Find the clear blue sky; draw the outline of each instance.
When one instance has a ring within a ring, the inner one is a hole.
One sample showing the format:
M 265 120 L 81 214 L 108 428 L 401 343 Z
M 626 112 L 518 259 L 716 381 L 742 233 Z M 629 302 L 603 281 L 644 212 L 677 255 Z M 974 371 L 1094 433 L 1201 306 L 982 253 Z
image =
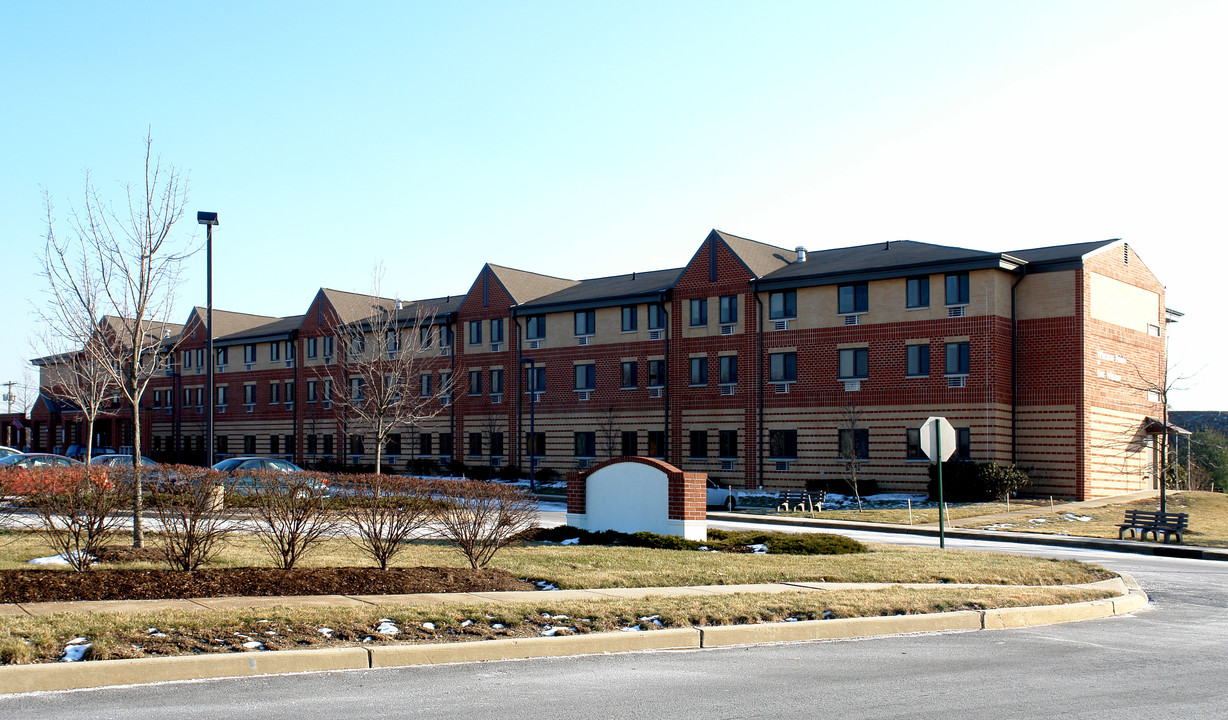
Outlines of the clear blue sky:
M 907 238 L 995 251 L 1117 237 L 1126 238 L 1169 289 L 1168 304 L 1187 315 L 1172 331 L 1172 356 L 1185 380 L 1173 403 L 1183 409 L 1228 409 L 1223 312 L 1228 149 L 1223 74 L 1228 65 L 1228 2 L 1031 0 L 1026 2 L 362 3 L 5 3 L 1 6 L 0 237 L 7 302 L 0 318 L 0 380 L 18 380 L 32 355 L 30 305 L 44 300 L 35 262 L 44 235 L 42 187 L 51 191 L 61 218 L 79 198 L 84 169 L 116 199 L 120 181 L 140 179 L 142 138 L 151 125 L 158 153 L 191 175 L 190 211 L 217 210 L 215 306 L 278 316 L 301 313 L 319 286 L 368 291 L 375 262 L 386 265 L 383 293 L 409 298 L 464 293 L 484 261 L 576 278 L 682 265 L 713 226 L 779 246 L 819 248 Z M 186 272 L 175 320 L 204 299 L 204 255 Z M 181 230 L 201 237 L 190 214 Z

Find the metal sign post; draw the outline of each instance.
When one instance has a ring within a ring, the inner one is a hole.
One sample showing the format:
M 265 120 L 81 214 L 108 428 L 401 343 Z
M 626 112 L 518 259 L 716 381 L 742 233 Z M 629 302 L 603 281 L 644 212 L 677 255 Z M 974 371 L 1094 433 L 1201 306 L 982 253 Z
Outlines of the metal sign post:
M 919 441 L 922 449 L 931 460 L 937 463 L 939 530 L 940 548 L 945 549 L 944 499 L 943 488 L 943 463 L 955 453 L 956 437 L 954 427 L 943 417 L 930 416 L 919 429 Z

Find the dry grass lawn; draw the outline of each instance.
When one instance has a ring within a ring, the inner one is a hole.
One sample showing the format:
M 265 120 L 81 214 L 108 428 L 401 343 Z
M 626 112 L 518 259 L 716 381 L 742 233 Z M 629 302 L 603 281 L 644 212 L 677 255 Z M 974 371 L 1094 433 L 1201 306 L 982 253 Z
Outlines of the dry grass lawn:
M 561 588 L 640 587 L 737 584 L 795 581 L 864 582 L 942 582 L 1017 585 L 1049 585 L 1082 583 L 1111 577 L 1111 572 L 1083 563 L 991 553 L 871 545 L 869 553 L 833 556 L 717 553 L 620 547 L 536 545 L 508 548 L 496 555 L 491 565 L 528 580 L 546 580 Z M 0 533 L 0 568 L 29 568 L 27 560 L 51 554 L 50 548 L 37 533 Z M 396 566 L 468 566 L 460 554 L 442 542 L 413 542 L 395 559 Z M 371 566 L 371 561 L 346 540 L 328 540 L 305 558 L 302 567 Z M 271 567 L 273 563 L 253 536 L 237 535 L 229 540 L 214 567 Z M 136 562 L 111 566 L 137 569 L 166 567 L 154 562 Z M 150 544 L 158 542 L 157 536 L 148 537 Z
M 594 602 L 553 600 L 548 592 L 532 603 L 478 605 L 447 602 L 428 605 L 357 608 L 282 607 L 244 611 L 169 611 L 123 614 L 64 614 L 45 617 L 0 617 L 0 664 L 59 661 L 68 642 L 81 637 L 91 644 L 84 659 L 136 658 L 214 652 L 250 652 L 317 647 L 472 641 L 497 638 L 576 634 L 636 628 L 645 631 L 674 627 L 703 626 L 922 613 L 1080 602 L 1108 597 L 1103 591 L 1059 588 L 957 588 L 926 590 L 893 587 L 884 589 L 686 597 L 654 597 Z
M 1064 512 L 1052 513 L 1046 507 L 1026 516 L 1000 523 L 964 523 L 963 527 L 984 528 L 1116 539 L 1118 535 L 1117 524 L 1123 520 L 1125 509 L 1158 510 L 1159 502 L 1157 498 L 1127 503 L 1117 503 L 1080 510 L 1076 513 Z M 1189 513 L 1189 530 L 1184 537 L 1184 544 L 1220 547 L 1228 547 L 1228 496 L 1222 493 L 1200 492 L 1179 492 L 1167 494 L 1166 505 L 1169 512 Z

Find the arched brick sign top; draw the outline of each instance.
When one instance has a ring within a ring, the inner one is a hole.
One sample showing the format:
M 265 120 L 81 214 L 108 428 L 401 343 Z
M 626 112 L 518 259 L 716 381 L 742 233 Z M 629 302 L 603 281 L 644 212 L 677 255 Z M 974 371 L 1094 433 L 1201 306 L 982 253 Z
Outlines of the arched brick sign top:
M 568 478 L 568 523 L 594 531 L 610 529 L 625 532 L 647 531 L 699 539 L 706 538 L 706 473 L 687 473 L 659 459 L 640 457 L 624 457 L 606 461 L 587 471 L 571 474 Z

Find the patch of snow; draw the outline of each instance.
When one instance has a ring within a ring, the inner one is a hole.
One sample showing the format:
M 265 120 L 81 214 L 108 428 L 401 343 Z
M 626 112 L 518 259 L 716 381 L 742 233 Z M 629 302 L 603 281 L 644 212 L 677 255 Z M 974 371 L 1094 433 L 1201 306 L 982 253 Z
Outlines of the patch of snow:
M 28 563 L 38 565 L 68 565 L 69 561 L 66 556 L 61 554 L 62 555 L 57 555 L 37 558 L 29 560 Z
M 388 636 L 394 636 L 401 633 L 401 629 L 389 619 L 381 619 L 379 624 L 375 630 L 377 634 Z
M 786 619 L 785 617 L 785 622 L 798 622 L 798 618 L 794 617 L 787 617 Z
M 320 628 L 316 631 L 327 638 L 332 638 L 333 629 L 325 627 L 326 628 Z
M 152 637 L 167 637 L 167 634 L 162 632 L 157 628 L 148 628 L 147 634 Z
M 74 662 L 81 661 L 89 650 L 92 648 L 92 643 L 88 643 L 84 637 L 79 637 L 69 641 L 66 645 L 61 661 L 66 662 Z
M 547 627 L 541 631 L 541 636 L 551 637 L 555 636 L 559 631 L 566 628 L 555 627 Z
M 539 590 L 546 591 L 553 591 L 560 589 L 552 583 L 548 581 L 543 580 L 535 581 L 535 584 Z
M 1047 518 L 1033 518 L 1028 521 L 1031 523 L 1038 524 L 1047 522 Z
M 553 619 L 558 620 L 564 620 L 569 619 L 569 616 L 565 615 L 555 615 L 554 614 Z
M 638 626 L 633 626 L 622 628 L 621 627 L 621 631 L 626 632 L 642 632 L 644 629 Z
M 650 616 L 640 617 L 639 620 L 641 622 L 651 622 L 659 627 L 664 627 L 659 615 L 654 614 Z
M 570 539 L 564 540 L 559 543 L 561 545 L 577 545 L 581 542 L 579 538 Z
M 264 649 L 264 644 L 261 642 L 252 640 L 243 644 L 243 647 L 249 649 L 253 650 Z
M 504 629 L 505 625 L 501 623 L 493 623 L 491 626 L 492 629 Z
M 766 544 L 754 544 L 746 546 L 751 549 L 753 553 L 758 554 L 766 554 L 768 550 Z
M 1068 520 L 1073 521 L 1086 522 L 1090 522 L 1093 518 L 1089 516 L 1076 515 L 1068 513 L 1063 516 Z
M 825 610 L 822 615 L 822 619 L 830 619 L 834 617 L 834 613 L 830 610 Z
M 270 631 L 264 631 L 265 636 L 276 636 L 278 632 L 269 630 Z
M 435 623 L 429 622 L 423 622 L 421 626 L 423 629 L 432 631 L 436 629 Z
M 473 624 L 473 621 L 467 619 L 461 623 L 461 627 L 467 627 Z

